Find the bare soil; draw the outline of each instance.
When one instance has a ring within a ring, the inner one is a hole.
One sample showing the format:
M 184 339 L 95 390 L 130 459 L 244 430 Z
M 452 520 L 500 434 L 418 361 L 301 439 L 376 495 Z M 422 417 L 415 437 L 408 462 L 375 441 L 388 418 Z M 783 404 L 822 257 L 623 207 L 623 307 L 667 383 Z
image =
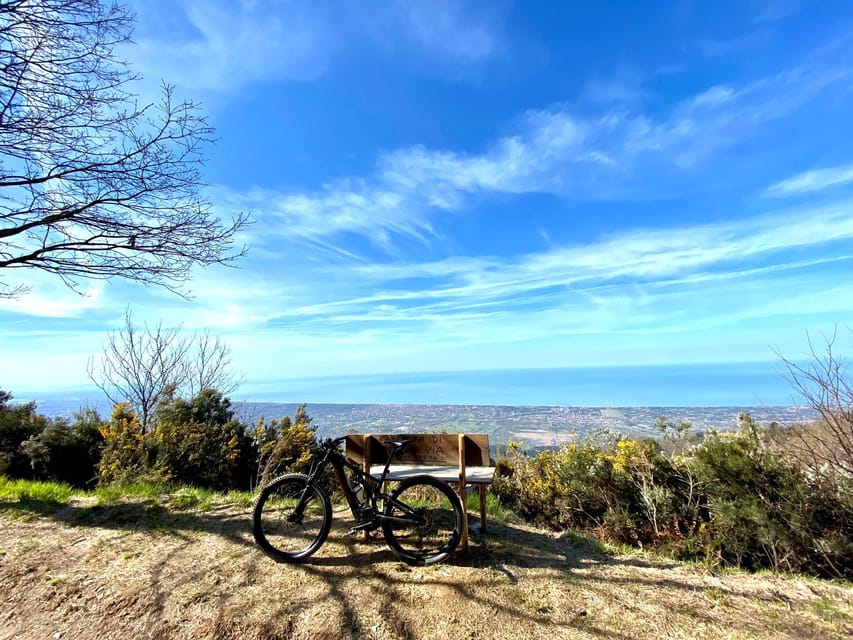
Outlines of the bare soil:
M 231 638 L 236 639 L 338 639 L 682 638 L 686 639 L 747 638 L 836 639 L 853 637 L 853 588 L 849 585 L 796 577 L 736 572 L 723 574 L 639 554 L 605 556 L 592 545 L 516 523 L 489 523 L 489 533 L 472 535 L 469 551 L 456 553 L 448 563 L 428 568 L 410 567 L 396 560 L 380 538 L 346 537 L 349 519 L 339 510 L 329 540 L 312 561 L 299 565 L 278 564 L 261 553 L 252 540 L 249 510 L 222 502 L 204 511 L 173 511 L 152 500 L 103 507 L 83 499 L 54 511 L 10 503 L 0 504 L 0 638 L 53 639 Z

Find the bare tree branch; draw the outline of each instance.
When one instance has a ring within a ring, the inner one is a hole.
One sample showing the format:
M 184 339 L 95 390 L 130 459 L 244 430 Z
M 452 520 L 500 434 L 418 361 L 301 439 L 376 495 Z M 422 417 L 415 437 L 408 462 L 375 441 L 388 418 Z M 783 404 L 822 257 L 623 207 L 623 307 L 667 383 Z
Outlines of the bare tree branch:
M 842 473 L 853 477 L 853 381 L 848 362 L 834 350 L 838 334 L 837 327 L 831 336 L 822 336 L 823 346 L 817 347 L 808 335 L 808 362 L 800 364 L 776 352 L 786 367 L 786 378 L 805 403 L 822 417 L 817 424 L 795 426 L 791 432 L 789 440 L 798 458 L 807 462 L 814 472 Z
M 151 426 L 155 407 L 165 391 L 182 385 L 187 375 L 186 357 L 190 344 L 180 333 L 181 327 L 164 328 L 161 320 L 154 328 L 145 325 L 141 328 L 133 323 L 131 310 L 127 309 L 123 330 L 109 333 L 100 363 L 90 359 L 87 366 L 88 377 L 103 391 L 112 404 L 128 401 L 139 416 L 143 429 L 148 430 Z
M 212 336 L 209 330 L 206 329 L 200 333 L 193 334 L 191 349 L 187 359 L 187 367 L 186 394 L 190 397 L 196 397 L 203 389 L 214 389 L 218 391 L 224 396 L 230 396 L 242 383 L 242 377 L 235 379 L 232 367 L 230 349 L 219 337 Z
M 230 348 L 217 337 L 213 337 L 207 330 L 186 335 L 182 334 L 182 326 L 164 327 L 162 320 L 155 326 L 134 324 L 131 309 L 126 309 L 123 329 L 109 333 L 99 362 L 90 357 L 87 367 L 88 376 L 98 388 L 102 390 L 112 404 L 129 401 L 145 430 L 151 429 L 157 404 L 168 395 L 189 398 L 196 397 L 203 389 L 213 389 L 225 396 L 236 390 L 242 380 L 234 378 L 231 368 Z
M 156 284 L 181 293 L 194 265 L 228 264 L 245 253 L 246 247 L 233 247 L 234 236 L 250 222 L 243 213 L 230 221 L 220 221 L 203 195 L 203 148 L 213 140 L 213 131 L 194 102 L 175 103 L 172 89 L 164 85 L 161 103 L 140 106 L 128 89 L 136 77 L 115 54 L 116 46 L 129 42 L 133 20 L 126 8 L 116 4 L 106 6 L 99 0 L 18 0 L 0 2 L 0 274 L 19 268 L 33 268 L 52 273 L 76 290 L 81 279 L 119 277 L 147 284 Z M 23 287 L 0 277 L 0 296 L 21 295 Z

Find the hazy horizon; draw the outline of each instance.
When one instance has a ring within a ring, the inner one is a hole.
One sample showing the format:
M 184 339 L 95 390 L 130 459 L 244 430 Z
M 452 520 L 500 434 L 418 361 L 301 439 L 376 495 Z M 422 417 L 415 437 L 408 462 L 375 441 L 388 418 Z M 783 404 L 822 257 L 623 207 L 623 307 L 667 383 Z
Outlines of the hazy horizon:
M 652 406 L 723 407 L 796 406 L 797 401 L 778 363 L 726 363 L 722 364 L 636 366 L 632 367 L 591 367 L 454 371 L 450 372 L 412 372 L 403 374 L 306 377 L 297 380 L 247 381 L 231 397 L 234 402 L 272 402 L 284 404 L 405 404 L 442 405 L 647 407 Z M 10 389 L 18 401 L 43 398 L 51 400 L 79 398 L 81 402 L 100 403 L 104 398 L 103 393 L 90 384 L 68 389 Z

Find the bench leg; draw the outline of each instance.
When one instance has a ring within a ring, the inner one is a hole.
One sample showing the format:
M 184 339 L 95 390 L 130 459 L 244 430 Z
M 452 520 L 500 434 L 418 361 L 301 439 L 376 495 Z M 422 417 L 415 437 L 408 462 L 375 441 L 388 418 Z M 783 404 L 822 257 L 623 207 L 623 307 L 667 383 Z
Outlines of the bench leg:
M 458 491 L 461 502 L 462 500 L 463 513 L 462 534 L 460 542 L 460 546 L 462 550 L 467 551 L 469 543 L 468 536 L 468 524 L 467 501 L 466 491 L 464 483 L 460 482 Z
M 487 489 L 486 485 L 482 483 L 478 485 L 480 497 L 480 532 L 485 534 L 486 530 L 486 499 Z

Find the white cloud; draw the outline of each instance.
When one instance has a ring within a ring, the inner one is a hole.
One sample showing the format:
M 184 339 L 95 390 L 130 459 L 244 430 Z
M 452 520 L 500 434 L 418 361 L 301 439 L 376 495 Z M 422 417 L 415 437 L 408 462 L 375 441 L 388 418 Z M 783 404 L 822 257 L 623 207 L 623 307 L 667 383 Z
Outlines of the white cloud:
M 746 51 L 758 49 L 767 45 L 773 38 L 775 34 L 772 30 L 765 28 L 760 28 L 752 32 L 737 36 L 728 39 L 716 40 L 705 39 L 699 41 L 698 46 L 700 51 L 704 56 L 711 57 L 717 57 L 735 54 L 742 54 Z
M 80 317 L 88 311 L 100 307 L 103 303 L 102 295 L 105 287 L 105 281 L 91 281 L 79 283 L 80 293 L 76 293 L 64 285 L 57 276 L 34 269 L 17 270 L 21 284 L 30 288 L 30 292 L 14 298 L 0 298 L 0 312 L 9 312 L 26 316 L 48 318 L 63 318 Z M 10 276 L 9 281 L 18 284 L 19 280 L 13 280 Z
M 853 262 L 853 255 L 843 254 L 853 235 L 853 217 L 845 214 L 853 204 L 849 199 L 830 206 L 802 206 L 746 220 L 659 230 L 643 229 L 627 230 L 583 246 L 552 246 L 540 252 L 500 257 L 456 257 L 432 261 L 401 260 L 371 264 L 346 258 L 306 266 L 292 245 L 283 245 L 279 252 L 250 257 L 238 270 L 202 270 L 194 280 L 195 301 L 185 301 L 147 290 L 146 297 L 136 296 L 134 312 L 139 321 L 184 323 L 184 329 L 211 328 L 233 348 L 236 369 L 248 372 L 250 381 L 287 374 L 283 363 L 310 362 L 312 374 L 421 369 L 500 365 L 500 359 L 514 354 L 513 367 L 596 363 L 596 350 L 606 346 L 609 359 L 628 358 L 644 345 L 646 362 L 654 361 L 654 336 L 664 336 L 670 345 L 674 335 L 713 331 L 716 341 L 728 332 L 741 343 L 751 321 L 787 326 L 801 322 L 802 313 L 836 315 L 849 311 L 850 285 L 826 278 L 824 268 Z M 123 313 L 122 296 L 111 282 L 106 287 L 111 295 L 95 300 L 118 321 Z M 74 348 L 85 368 L 85 355 L 97 354 L 97 344 Z M 60 357 L 67 351 L 63 337 L 52 340 Z M 755 334 L 753 350 L 765 348 L 765 338 Z
M 833 206 L 797 208 L 743 221 L 663 230 L 631 230 L 582 246 L 552 246 L 541 252 L 505 257 L 455 257 L 442 260 L 369 263 L 344 257 L 318 265 L 304 265 L 298 254 L 288 249 L 248 261 L 241 269 L 199 273 L 194 281 L 195 301 L 170 300 L 140 306 L 139 319 L 155 322 L 163 316 L 176 324 L 183 321 L 187 330 L 208 327 L 236 338 L 243 334 L 285 333 L 296 343 L 307 339 L 329 346 L 354 339 L 382 341 L 384 336 L 439 335 L 471 342 L 494 339 L 498 326 L 516 339 L 553 330 L 561 317 L 566 331 L 623 330 L 628 326 L 650 330 L 666 316 L 672 316 L 661 327 L 671 326 L 682 314 L 666 301 L 674 297 L 701 299 L 701 291 L 713 289 L 717 299 L 742 296 L 739 303 L 751 307 L 755 291 L 742 295 L 744 282 L 767 282 L 852 257 L 835 252 L 832 259 L 810 249 L 853 239 L 853 217 L 846 215 L 853 202 L 843 201 Z M 732 312 L 719 308 L 709 311 L 711 323 Z M 143 315 L 148 305 L 157 310 L 159 317 Z M 815 296 L 829 285 L 812 286 Z M 622 317 L 629 309 L 632 315 L 630 322 Z
M 322 239 L 344 233 L 353 233 L 361 235 L 387 250 L 392 250 L 391 235 L 422 238 L 433 233 L 428 216 L 420 211 L 421 204 L 407 193 L 386 188 L 371 188 L 358 181 L 351 180 L 331 185 L 318 193 L 282 193 L 274 190 L 257 188 L 241 194 L 221 187 L 213 192 L 219 208 L 225 212 L 249 209 L 262 219 L 263 227 L 253 231 L 255 237 L 253 244 L 260 241 L 261 247 L 271 238 L 292 237 L 306 238 L 329 251 L 335 249 Z M 338 251 L 346 255 L 345 250 Z
M 426 148 L 420 145 L 390 151 L 378 156 L 373 174 L 336 179 L 319 190 L 305 192 L 256 189 L 241 194 L 222 189 L 218 200 L 224 209 L 250 209 L 275 218 L 275 225 L 264 229 L 264 234 L 295 234 L 329 248 L 336 246 L 332 239 L 343 234 L 358 234 L 393 253 L 396 240 L 405 237 L 424 242 L 439 236 L 437 220 L 448 213 L 462 211 L 475 195 L 545 193 L 582 200 L 629 200 L 649 194 L 659 198 L 700 176 L 722 152 L 748 144 L 752 137 L 790 115 L 829 88 L 849 85 L 850 71 L 827 65 L 803 67 L 757 80 L 739 87 L 718 84 L 681 101 L 661 117 L 617 108 L 595 116 L 584 115 L 566 104 L 524 113 L 510 133 L 491 142 L 478 152 Z M 849 166 L 809 175 L 773 188 L 776 192 L 849 180 Z
M 476 10 L 457 0 L 440 0 L 429 3 L 350 1 L 316 2 L 233 2 L 229 0 L 184 0 L 164 8 L 160 4 L 136 0 L 139 28 L 135 43 L 124 52 L 145 78 L 158 82 L 162 79 L 183 89 L 227 93 L 255 83 L 278 81 L 309 81 L 318 78 L 337 62 L 360 47 L 389 52 L 401 47 L 417 53 L 420 58 L 458 65 L 479 63 L 501 52 L 499 17 L 488 4 Z
M 688 170 L 707 162 L 722 151 L 745 145 L 753 138 L 820 96 L 831 87 L 850 87 L 853 74 L 841 64 L 818 57 L 807 64 L 785 72 L 755 80 L 737 88 L 729 86 L 714 86 L 675 105 L 667 118 L 655 121 L 642 114 L 627 118 L 628 135 L 624 139 L 625 148 L 635 152 L 655 152 L 657 162 L 672 160 L 679 169 Z M 644 153 L 643 158 L 648 161 L 649 153 Z M 617 145 L 623 141 L 617 137 Z
M 785 19 L 797 13 L 802 9 L 800 0 L 772 0 L 761 4 L 761 12 L 754 18 L 754 22 L 759 23 L 768 23 L 777 22 Z
M 498 258 L 457 257 L 427 262 L 355 263 L 329 264 L 325 270 L 297 278 L 314 277 L 316 284 L 311 294 L 311 283 L 304 283 L 306 290 L 282 304 L 277 302 L 277 289 L 258 296 L 253 309 L 267 321 L 275 319 L 287 326 L 314 327 L 318 321 L 333 326 L 367 323 L 390 325 L 424 323 L 434 325 L 478 323 L 485 318 L 507 317 L 525 326 L 534 321 L 531 315 L 538 309 L 559 309 L 566 305 L 582 307 L 590 301 L 605 314 L 616 315 L 614 292 L 636 304 L 645 299 L 651 305 L 668 291 L 706 287 L 717 281 L 719 289 L 736 288 L 739 280 L 767 281 L 787 277 L 785 273 L 807 270 L 852 257 L 835 252 L 831 258 L 813 249 L 853 239 L 853 217 L 846 215 L 853 202 L 844 201 L 831 206 L 799 208 L 742 221 L 662 230 L 631 230 L 579 247 L 553 247 L 541 252 Z M 236 299 L 248 303 L 242 292 L 235 292 Z M 792 251 L 801 257 L 792 261 Z
M 707 360 L 769 358 L 767 343 L 780 327 L 802 326 L 803 317 L 825 317 L 847 312 L 853 289 L 849 284 L 828 281 L 807 264 L 786 266 L 779 274 L 752 270 L 683 282 L 622 283 L 568 288 L 550 297 L 527 294 L 524 306 L 472 307 L 470 299 L 429 301 L 421 299 L 410 305 L 398 305 L 391 300 L 355 303 L 351 306 L 317 307 L 280 319 L 274 326 L 256 328 L 254 341 L 272 353 L 284 353 L 294 361 L 310 360 L 314 374 L 466 368 L 586 365 L 630 362 L 638 351 L 643 363 L 692 358 L 684 348 L 667 356 L 661 353 L 680 340 L 693 347 L 706 336 L 718 346 L 705 352 Z M 262 378 L 267 357 L 258 352 L 254 372 Z M 778 287 L 788 291 L 784 301 L 779 300 Z
M 831 206 L 803 208 L 743 221 L 654 231 L 637 230 L 624 232 L 610 238 L 578 247 L 561 247 L 507 261 L 477 259 L 468 261 L 457 259 L 426 265 L 416 264 L 406 268 L 396 265 L 352 268 L 361 276 L 381 280 L 404 279 L 426 274 L 449 277 L 446 287 L 420 293 L 425 297 L 433 295 L 468 299 L 524 297 L 534 290 L 557 286 L 573 286 L 583 283 L 604 283 L 621 279 L 652 280 L 681 277 L 708 269 L 726 268 L 780 252 L 851 239 L 853 235 L 853 216 L 849 215 L 853 202 L 844 201 Z
M 647 92 L 643 87 L 643 79 L 639 74 L 626 70 L 622 70 L 606 77 L 596 76 L 589 80 L 581 94 L 582 101 L 597 105 L 632 105 L 639 104 L 648 96 Z
M 411 2 L 407 0 L 397 0 L 391 4 L 390 10 L 386 15 L 392 17 L 395 32 L 411 39 L 418 48 L 429 55 L 439 57 L 449 62 L 478 62 L 492 57 L 503 48 L 497 29 L 493 25 L 483 21 L 485 5 L 473 10 L 471 5 L 458 0 L 435 0 L 425 3 Z
M 779 182 L 767 188 L 764 192 L 765 196 L 779 198 L 820 191 L 830 188 L 853 183 L 853 164 L 822 169 L 806 171 Z
M 183 31 L 164 34 L 142 27 L 146 31 L 127 52 L 140 72 L 147 78 L 164 79 L 185 89 L 197 90 L 228 91 L 251 83 L 275 80 L 310 80 L 324 71 L 335 49 L 335 39 L 330 25 L 312 11 L 310 5 L 301 3 L 276 4 L 274 12 L 269 5 L 260 6 L 250 3 L 242 3 L 187 0 L 183 5 L 187 26 Z M 143 9 L 140 16 L 142 22 L 151 11 Z

